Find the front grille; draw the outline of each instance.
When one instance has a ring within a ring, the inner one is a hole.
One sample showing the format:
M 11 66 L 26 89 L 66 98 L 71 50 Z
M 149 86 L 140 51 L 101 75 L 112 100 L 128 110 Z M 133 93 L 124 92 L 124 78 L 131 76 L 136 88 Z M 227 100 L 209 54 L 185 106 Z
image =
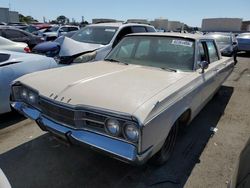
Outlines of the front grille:
M 39 106 L 42 112 L 42 114 L 53 120 L 57 122 L 73 128 L 84 128 L 94 130 L 101 132 L 104 132 L 104 124 L 107 117 L 102 115 L 97 114 L 92 112 L 81 110 L 77 110 L 53 103 L 45 99 L 41 98 L 39 102 Z
M 66 124 L 70 126 L 75 127 L 75 119 L 74 114 L 75 114 L 73 110 L 71 110 L 61 107 L 63 106 L 58 106 L 56 105 L 41 99 L 40 102 L 40 107 L 44 115 L 45 115 L 53 119 L 54 120 L 64 124 Z

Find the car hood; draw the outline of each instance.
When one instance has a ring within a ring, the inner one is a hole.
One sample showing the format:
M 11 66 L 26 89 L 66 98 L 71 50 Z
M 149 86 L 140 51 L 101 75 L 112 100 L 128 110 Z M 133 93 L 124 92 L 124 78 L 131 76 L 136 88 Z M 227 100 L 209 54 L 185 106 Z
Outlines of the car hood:
M 147 101 L 165 89 L 172 86 L 176 88 L 177 81 L 184 79 L 189 74 L 183 73 L 169 72 L 156 68 L 133 65 L 127 65 L 102 61 L 94 63 L 88 63 L 55 69 L 30 74 L 20 78 L 19 81 L 39 91 L 40 95 L 55 101 L 72 105 L 82 105 L 105 110 L 133 115 L 136 110 Z
M 103 46 L 104 45 L 99 44 L 95 44 L 80 42 L 74 40 L 70 38 L 64 36 L 59 42 L 61 48 L 59 54 L 59 56 L 63 57 L 64 56 L 71 56 L 79 54 L 86 52 L 94 51 Z

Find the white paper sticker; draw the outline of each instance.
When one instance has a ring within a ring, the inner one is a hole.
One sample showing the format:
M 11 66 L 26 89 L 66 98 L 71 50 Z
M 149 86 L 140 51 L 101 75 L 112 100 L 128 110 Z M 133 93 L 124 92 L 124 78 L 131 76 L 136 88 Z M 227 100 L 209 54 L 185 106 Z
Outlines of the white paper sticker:
M 183 46 L 192 47 L 193 43 L 193 42 L 188 41 L 184 40 L 172 40 L 172 44 L 175 45 L 179 45 Z
M 106 32 L 115 32 L 117 30 L 113 29 L 105 29 Z

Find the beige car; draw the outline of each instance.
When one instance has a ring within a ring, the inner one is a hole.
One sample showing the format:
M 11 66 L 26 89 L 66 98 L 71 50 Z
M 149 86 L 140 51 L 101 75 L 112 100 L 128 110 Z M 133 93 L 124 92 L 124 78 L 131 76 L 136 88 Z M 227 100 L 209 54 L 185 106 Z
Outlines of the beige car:
M 234 64 L 233 59 L 226 57 L 221 57 L 214 39 L 200 35 L 168 33 L 141 33 L 126 36 L 109 54 L 104 61 L 76 65 L 30 74 L 17 79 L 12 87 L 12 106 L 21 113 L 36 121 L 41 128 L 70 143 L 88 146 L 125 162 L 137 164 L 143 164 L 151 158 L 157 164 L 162 164 L 167 161 L 174 148 L 179 126 L 184 126 L 190 122 L 213 96 L 233 70 Z

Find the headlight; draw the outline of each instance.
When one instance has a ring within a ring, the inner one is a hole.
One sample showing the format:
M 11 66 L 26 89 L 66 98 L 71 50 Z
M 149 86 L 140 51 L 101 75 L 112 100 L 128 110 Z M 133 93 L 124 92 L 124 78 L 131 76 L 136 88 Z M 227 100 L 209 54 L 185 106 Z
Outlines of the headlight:
M 28 96 L 28 91 L 24 88 L 22 88 L 21 91 L 20 96 L 21 98 L 26 100 Z
M 121 130 L 120 122 L 118 120 L 114 119 L 108 119 L 105 123 L 105 128 L 106 132 L 114 136 L 118 136 L 120 134 Z
M 36 104 L 38 100 L 38 94 L 35 92 L 25 87 L 21 86 L 13 86 L 12 89 L 13 99 L 17 101 L 21 101 L 26 102 L 30 104 Z
M 95 51 L 93 52 L 87 53 L 79 56 L 74 59 L 73 62 L 74 63 L 83 63 L 88 62 L 92 60 L 96 57 L 97 52 Z
M 126 125 L 125 123 L 124 133 L 125 139 L 126 137 L 129 141 L 136 142 L 137 142 L 139 137 L 139 131 L 136 125 L 132 123 L 127 123 Z
M 37 103 L 37 101 L 38 95 L 35 93 L 30 91 L 28 95 L 28 99 L 27 99 L 29 103 L 33 104 Z

